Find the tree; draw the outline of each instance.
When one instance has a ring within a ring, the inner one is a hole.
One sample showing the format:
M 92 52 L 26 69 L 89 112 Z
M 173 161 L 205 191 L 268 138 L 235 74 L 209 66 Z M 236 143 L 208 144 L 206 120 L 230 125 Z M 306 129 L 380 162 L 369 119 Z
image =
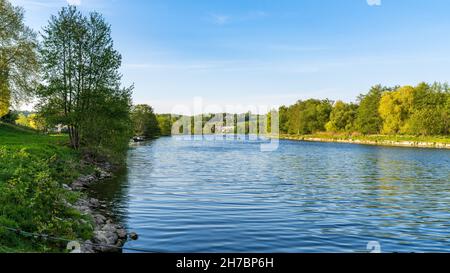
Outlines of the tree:
M 446 100 L 445 106 L 443 111 L 444 129 L 444 134 L 448 135 L 449 133 L 450 135 L 450 92 L 448 91 L 447 90 L 446 95 L 447 99 Z
M 281 106 L 279 109 L 279 114 L 278 112 L 279 118 L 279 130 L 281 134 L 287 134 L 289 129 L 289 120 L 288 111 L 288 107 L 284 106 Z
M 30 127 L 36 130 L 41 131 L 47 131 L 47 126 L 45 122 L 45 119 L 40 115 L 36 113 L 35 113 L 28 115 L 29 125 Z
M 170 136 L 172 132 L 172 125 L 173 123 L 172 118 L 170 114 L 166 114 L 162 115 L 157 115 L 157 119 L 160 130 L 161 137 L 162 136 Z
M 100 14 L 94 12 L 86 16 L 80 13 L 74 5 L 62 9 L 57 16 L 52 16 L 48 26 L 44 28 L 43 39 L 40 52 L 42 57 L 44 77 L 46 84 L 41 86 L 38 93 L 40 100 L 38 108 L 41 114 L 49 125 L 67 125 L 72 148 L 78 149 L 82 147 L 89 148 L 97 154 L 104 153 L 111 155 L 118 155 L 125 151 L 131 132 L 130 122 L 131 94 L 133 87 L 125 88 L 120 87 L 121 75 L 119 71 L 121 64 L 121 56 L 114 48 L 111 36 L 111 28 Z
M 12 124 L 14 124 L 18 117 L 18 113 L 16 111 L 12 111 L 10 110 L 7 114 L 0 118 L 0 121 Z
M 0 0 L 0 118 L 8 113 L 11 104 L 20 102 L 26 100 L 37 85 L 37 75 L 39 67 L 36 51 L 37 47 L 36 34 L 24 24 L 24 13 L 23 8 L 15 7 L 5 0 Z
M 332 132 L 349 132 L 353 130 L 357 114 L 358 106 L 354 104 L 347 104 L 341 101 L 336 102 L 330 115 L 330 120 L 325 126 L 327 131 Z
M 380 101 L 379 113 L 383 121 L 383 127 L 382 132 L 385 134 L 391 134 L 404 133 L 407 129 L 407 122 L 413 110 L 414 99 L 414 95 L 415 91 L 413 86 L 403 86 L 394 91 L 384 93 Z
M 152 107 L 148 105 L 137 105 L 132 108 L 131 115 L 131 119 L 133 123 L 134 134 L 137 136 L 143 136 L 149 138 L 153 138 L 160 135 L 160 131 L 161 131 L 159 126 L 158 121 Z
M 332 102 L 328 100 L 319 100 L 312 99 L 305 101 L 300 101 L 295 104 L 288 109 L 288 115 L 289 119 L 288 132 L 291 134 L 308 134 L 320 131 L 324 131 L 326 123 L 329 121 L 330 114 L 332 110 Z
M 382 122 L 383 122 L 379 113 L 379 108 L 381 97 L 383 93 L 389 90 L 389 89 L 380 85 L 375 85 L 377 86 L 372 87 L 368 94 L 364 95 L 360 95 L 358 99 L 359 103 L 359 107 L 357 113 L 357 117 L 355 122 L 355 126 L 358 131 L 364 134 L 376 134 L 381 132 L 382 126 Z
M 422 83 L 414 88 L 412 109 L 410 111 L 410 116 L 405 125 L 402 132 L 417 135 L 431 135 L 448 134 L 448 117 L 446 114 L 446 102 L 449 95 L 449 90 L 448 86 L 435 83 L 431 86 L 425 83 Z
M 0 118 L 4 117 L 5 116 L 9 113 L 10 97 L 10 93 L 8 87 L 7 89 L 6 81 L 0 80 Z
M 23 113 L 19 113 L 18 117 L 15 122 L 18 125 L 26 127 L 29 127 L 29 121 L 28 117 L 24 114 Z
M 298 102 L 288 107 L 283 106 L 278 109 L 280 130 L 281 134 L 309 134 L 321 131 L 325 129 L 330 132 L 357 132 L 365 134 L 377 134 L 381 133 L 390 134 L 435 135 L 450 135 L 450 86 L 446 84 L 435 83 L 431 85 L 425 83 L 421 83 L 415 87 L 407 86 L 390 88 L 379 85 L 374 86 L 367 94 L 359 96 L 358 100 L 359 104 L 347 104 L 341 101 L 336 102 L 333 107 L 329 100 L 318 100 L 312 99 Z

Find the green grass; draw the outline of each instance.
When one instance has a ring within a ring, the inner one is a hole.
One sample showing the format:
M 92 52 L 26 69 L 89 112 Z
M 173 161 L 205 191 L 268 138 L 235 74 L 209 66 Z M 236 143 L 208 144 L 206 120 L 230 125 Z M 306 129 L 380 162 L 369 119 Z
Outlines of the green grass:
M 81 195 L 63 189 L 62 184 L 69 184 L 82 174 L 92 172 L 92 166 L 84 165 L 80 159 L 80 155 L 68 146 L 68 137 L 64 135 L 43 135 L 29 129 L 0 123 L 0 225 L 21 229 L 28 232 L 37 232 L 70 239 L 89 238 L 92 233 L 91 219 L 83 216 L 77 211 L 67 206 L 67 202 L 74 203 Z M 38 239 L 29 239 L 0 228 L 0 252 L 60 252 L 64 251 L 65 246 L 56 242 L 42 241 Z
M 405 142 L 428 143 L 432 144 L 436 143 L 443 144 L 450 144 L 450 136 L 419 136 L 397 135 L 361 135 L 357 134 L 335 133 L 314 133 L 316 134 L 304 135 L 281 135 L 280 138 L 290 138 L 303 139 L 314 138 L 326 140 L 356 140 L 372 142 Z
M 39 144 L 56 144 L 60 145 L 68 142 L 68 138 L 66 135 L 58 135 L 50 136 L 41 134 L 31 129 L 27 128 L 4 123 L 0 123 L 0 145 L 16 145 L 23 146 Z

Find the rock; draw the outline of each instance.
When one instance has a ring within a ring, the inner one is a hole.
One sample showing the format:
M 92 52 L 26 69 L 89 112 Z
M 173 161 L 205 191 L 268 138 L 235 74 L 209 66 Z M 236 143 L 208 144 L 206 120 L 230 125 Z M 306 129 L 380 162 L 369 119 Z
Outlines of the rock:
M 89 204 L 91 208 L 96 208 L 100 207 L 100 201 L 94 198 L 90 198 L 89 200 Z
M 118 237 L 121 239 L 126 239 L 127 237 L 127 231 L 124 229 L 118 229 L 117 232 Z
M 96 226 L 100 226 L 105 224 L 106 220 L 106 217 L 102 215 L 98 214 L 96 214 L 93 216 Z
M 116 247 L 122 248 L 125 244 L 127 240 L 125 239 L 119 239 L 116 244 Z
M 72 191 L 72 188 L 70 187 L 66 184 L 62 184 L 62 186 L 65 190 Z
M 117 229 L 117 228 L 114 224 L 110 223 L 107 223 L 106 226 L 105 224 L 101 230 L 107 232 L 112 233 L 116 233 Z
M 94 232 L 94 236 L 93 240 L 95 244 L 100 244 L 93 247 L 96 251 L 105 252 L 120 252 L 121 250 L 122 249 L 116 247 L 116 245 L 118 241 L 118 235 L 114 232 L 113 232 L 101 230 L 100 231 L 96 231 Z
M 79 178 L 74 182 L 72 184 L 72 189 L 79 190 L 81 190 L 87 187 L 91 184 L 95 182 L 98 179 L 93 175 L 86 175 L 88 176 L 83 176 Z
M 138 236 L 139 237 L 137 233 L 133 232 L 131 232 L 130 235 L 130 239 L 134 240 L 138 240 Z
M 103 211 L 103 209 L 107 209 L 107 206 L 95 198 L 81 198 L 73 207 L 83 213 L 92 216 L 94 224 L 94 231 L 93 238 L 82 244 L 81 253 L 101 253 L 122 252 L 121 247 L 127 242 L 127 231 L 122 227 L 115 224 L 113 220 L 109 219 L 99 211 Z M 101 180 L 111 178 L 112 176 L 113 166 L 108 163 L 99 164 L 94 175 L 88 175 L 80 177 L 69 186 L 65 185 L 62 186 L 66 189 L 82 191 L 89 187 L 92 184 Z M 137 233 L 133 237 L 137 239 Z
M 101 180 L 107 179 L 112 177 L 112 174 L 103 170 L 100 170 L 98 174 L 98 178 Z
M 95 253 L 93 243 L 91 240 L 88 240 L 84 242 L 81 247 L 81 253 Z

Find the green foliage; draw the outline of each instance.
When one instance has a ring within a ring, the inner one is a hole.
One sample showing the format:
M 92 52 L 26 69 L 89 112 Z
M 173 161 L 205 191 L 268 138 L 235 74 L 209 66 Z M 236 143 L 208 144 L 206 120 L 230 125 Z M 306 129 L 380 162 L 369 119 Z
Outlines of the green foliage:
M 358 106 L 354 104 L 347 104 L 339 100 L 334 106 L 332 111 L 330 115 L 330 121 L 326 125 L 326 130 L 329 132 L 352 132 L 355 128 L 355 122 L 357 114 Z
M 304 135 L 291 135 L 283 134 L 279 136 L 282 138 L 297 140 L 314 139 L 318 140 L 322 140 L 326 142 L 331 141 L 342 141 L 346 142 L 350 140 L 357 141 L 361 143 L 367 142 L 378 143 L 381 145 L 388 145 L 397 146 L 391 142 L 400 142 L 423 143 L 428 143 L 430 148 L 436 143 L 443 144 L 450 144 L 450 137 L 446 136 L 422 136 L 400 135 L 366 135 L 355 133 L 341 133 L 319 132 L 319 133 Z
M 380 103 L 379 112 L 383 119 L 383 133 L 390 134 L 431 135 L 444 135 L 449 133 L 448 128 L 448 116 L 446 108 L 446 103 L 450 95 L 448 86 L 436 83 L 432 86 L 422 83 L 415 87 L 406 86 L 384 94 Z
M 148 105 L 137 105 L 132 108 L 131 113 L 131 119 L 133 123 L 134 135 L 139 136 L 143 136 L 148 138 L 152 138 L 156 137 L 160 135 L 161 131 L 156 115 L 155 115 L 152 107 Z
M 91 236 L 92 228 L 89 219 L 67 205 L 67 203 L 72 203 L 78 198 L 78 194 L 64 190 L 61 184 L 70 182 L 82 172 L 82 167 L 79 163 L 79 156 L 70 149 L 59 145 L 68 138 L 39 135 L 33 132 L 0 123 L 0 225 L 16 228 L 29 232 L 42 233 L 72 239 L 82 238 L 86 239 Z M 0 228 L 0 245 L 9 249 L 23 249 L 23 251 L 61 251 L 65 246 L 55 242 L 23 237 Z
M 16 124 L 21 126 L 28 127 L 29 127 L 29 121 L 28 117 L 23 114 L 24 113 L 19 113 L 18 117 L 15 121 Z
M 4 123 L 14 124 L 18 117 L 18 113 L 15 111 L 9 111 L 7 114 L 0 118 L 0 122 L 6 122 Z
M 119 70 L 121 63 L 121 55 L 114 49 L 111 34 L 111 29 L 102 16 L 95 12 L 85 16 L 74 6 L 62 8 L 57 17 L 53 16 L 44 31 L 41 51 L 45 83 L 37 90 L 40 98 L 39 111 L 41 115 L 49 125 L 65 125 L 68 129 L 71 145 L 75 149 L 82 149 L 98 159 L 104 156 L 117 163 L 123 161 L 131 132 L 130 112 L 132 87 L 124 89 L 120 87 L 121 76 Z
M 435 83 L 431 85 L 421 83 L 415 87 L 407 86 L 390 88 L 379 85 L 373 87 L 366 95 L 362 95 L 358 98 L 359 104 L 349 104 L 339 101 L 332 108 L 330 101 L 311 100 L 300 101 L 289 107 L 283 106 L 279 108 L 280 134 L 299 135 L 312 134 L 326 130 L 331 133 L 351 133 L 368 135 L 383 134 L 391 135 L 438 136 L 444 136 L 450 134 L 450 88 L 448 84 Z
M 321 100 L 309 99 L 311 100 L 297 102 L 296 104 L 290 107 L 287 112 L 288 122 L 288 132 L 291 134 L 308 134 L 320 131 L 324 131 L 326 123 L 329 121 L 330 114 L 332 110 L 332 102 L 328 100 Z
M 6 0 L 0 0 L 0 117 L 7 115 L 10 104 L 22 101 L 27 100 L 28 96 L 33 90 L 37 83 L 37 75 L 39 67 L 36 51 L 37 46 L 36 35 L 30 28 L 24 25 L 24 13 L 23 8 L 15 7 Z
M 410 118 L 403 130 L 403 132 L 407 134 L 418 135 L 435 135 L 446 134 L 445 127 L 446 125 L 440 109 L 425 108 L 423 109 L 416 109 Z
M 97 160 L 106 160 L 111 163 L 122 164 L 127 152 L 129 140 L 132 134 L 132 128 L 130 116 L 131 100 L 131 89 L 126 89 L 113 92 L 98 93 L 93 102 L 93 108 L 83 113 L 84 119 L 80 124 L 81 140 L 82 150 Z
M 378 134 L 381 130 L 383 121 L 379 113 L 379 107 L 382 94 L 389 89 L 381 86 L 380 84 L 376 86 L 372 87 L 368 94 L 362 95 L 358 98 L 359 102 L 359 106 L 355 123 L 355 126 L 358 131 L 364 134 Z
M 172 133 L 172 127 L 173 123 L 172 116 L 169 114 L 164 114 L 160 115 L 157 115 L 157 120 L 161 136 L 170 136 Z
M 447 98 L 445 106 L 443 110 L 444 129 L 445 134 L 450 134 L 450 96 L 448 93 L 450 92 L 447 92 Z
M 35 130 L 43 132 L 48 130 L 46 129 L 48 129 L 44 118 L 40 115 L 35 113 L 31 113 L 27 114 L 23 112 L 19 112 L 21 113 L 12 114 L 12 116 L 5 118 L 5 122 L 9 122 L 9 123 L 18 125 L 24 127 L 28 127 Z
M 382 133 L 387 134 L 393 134 L 402 133 L 406 131 L 407 121 L 412 112 L 414 100 L 414 88 L 410 86 L 405 86 L 391 92 L 387 92 L 383 94 L 380 102 L 379 111 L 381 117 L 383 121 L 383 126 Z
M 3 79 L 0 75 L 0 118 L 2 118 L 8 114 L 9 113 L 10 99 L 10 91 L 7 85 L 7 83 L 5 79 Z
M 288 133 L 289 127 L 289 118 L 288 111 L 289 109 L 285 106 L 281 106 L 279 109 L 278 116 L 279 114 L 279 129 L 280 133 Z
M 418 135 L 444 135 L 449 133 L 449 119 L 447 102 L 450 97 L 449 87 L 445 84 L 440 84 L 436 83 L 431 86 L 421 82 L 414 90 L 414 94 L 413 103 L 410 116 L 403 130 L 403 133 Z

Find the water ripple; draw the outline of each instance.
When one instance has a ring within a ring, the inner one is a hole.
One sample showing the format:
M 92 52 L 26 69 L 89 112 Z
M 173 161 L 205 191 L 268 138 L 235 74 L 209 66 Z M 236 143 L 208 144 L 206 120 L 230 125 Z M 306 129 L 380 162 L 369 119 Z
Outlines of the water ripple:
M 140 234 L 140 240 L 131 243 L 127 246 L 163 250 L 169 252 L 363 252 L 369 241 L 377 240 L 381 243 L 383 252 L 450 252 L 450 246 L 450 151 L 362 146 L 354 145 L 281 141 L 279 150 L 272 153 L 260 153 L 258 144 L 240 141 L 181 141 L 174 138 L 162 138 L 155 141 L 134 147 L 129 153 L 127 173 L 112 184 L 102 185 L 95 190 L 99 196 L 111 202 L 117 214 L 129 228 Z

